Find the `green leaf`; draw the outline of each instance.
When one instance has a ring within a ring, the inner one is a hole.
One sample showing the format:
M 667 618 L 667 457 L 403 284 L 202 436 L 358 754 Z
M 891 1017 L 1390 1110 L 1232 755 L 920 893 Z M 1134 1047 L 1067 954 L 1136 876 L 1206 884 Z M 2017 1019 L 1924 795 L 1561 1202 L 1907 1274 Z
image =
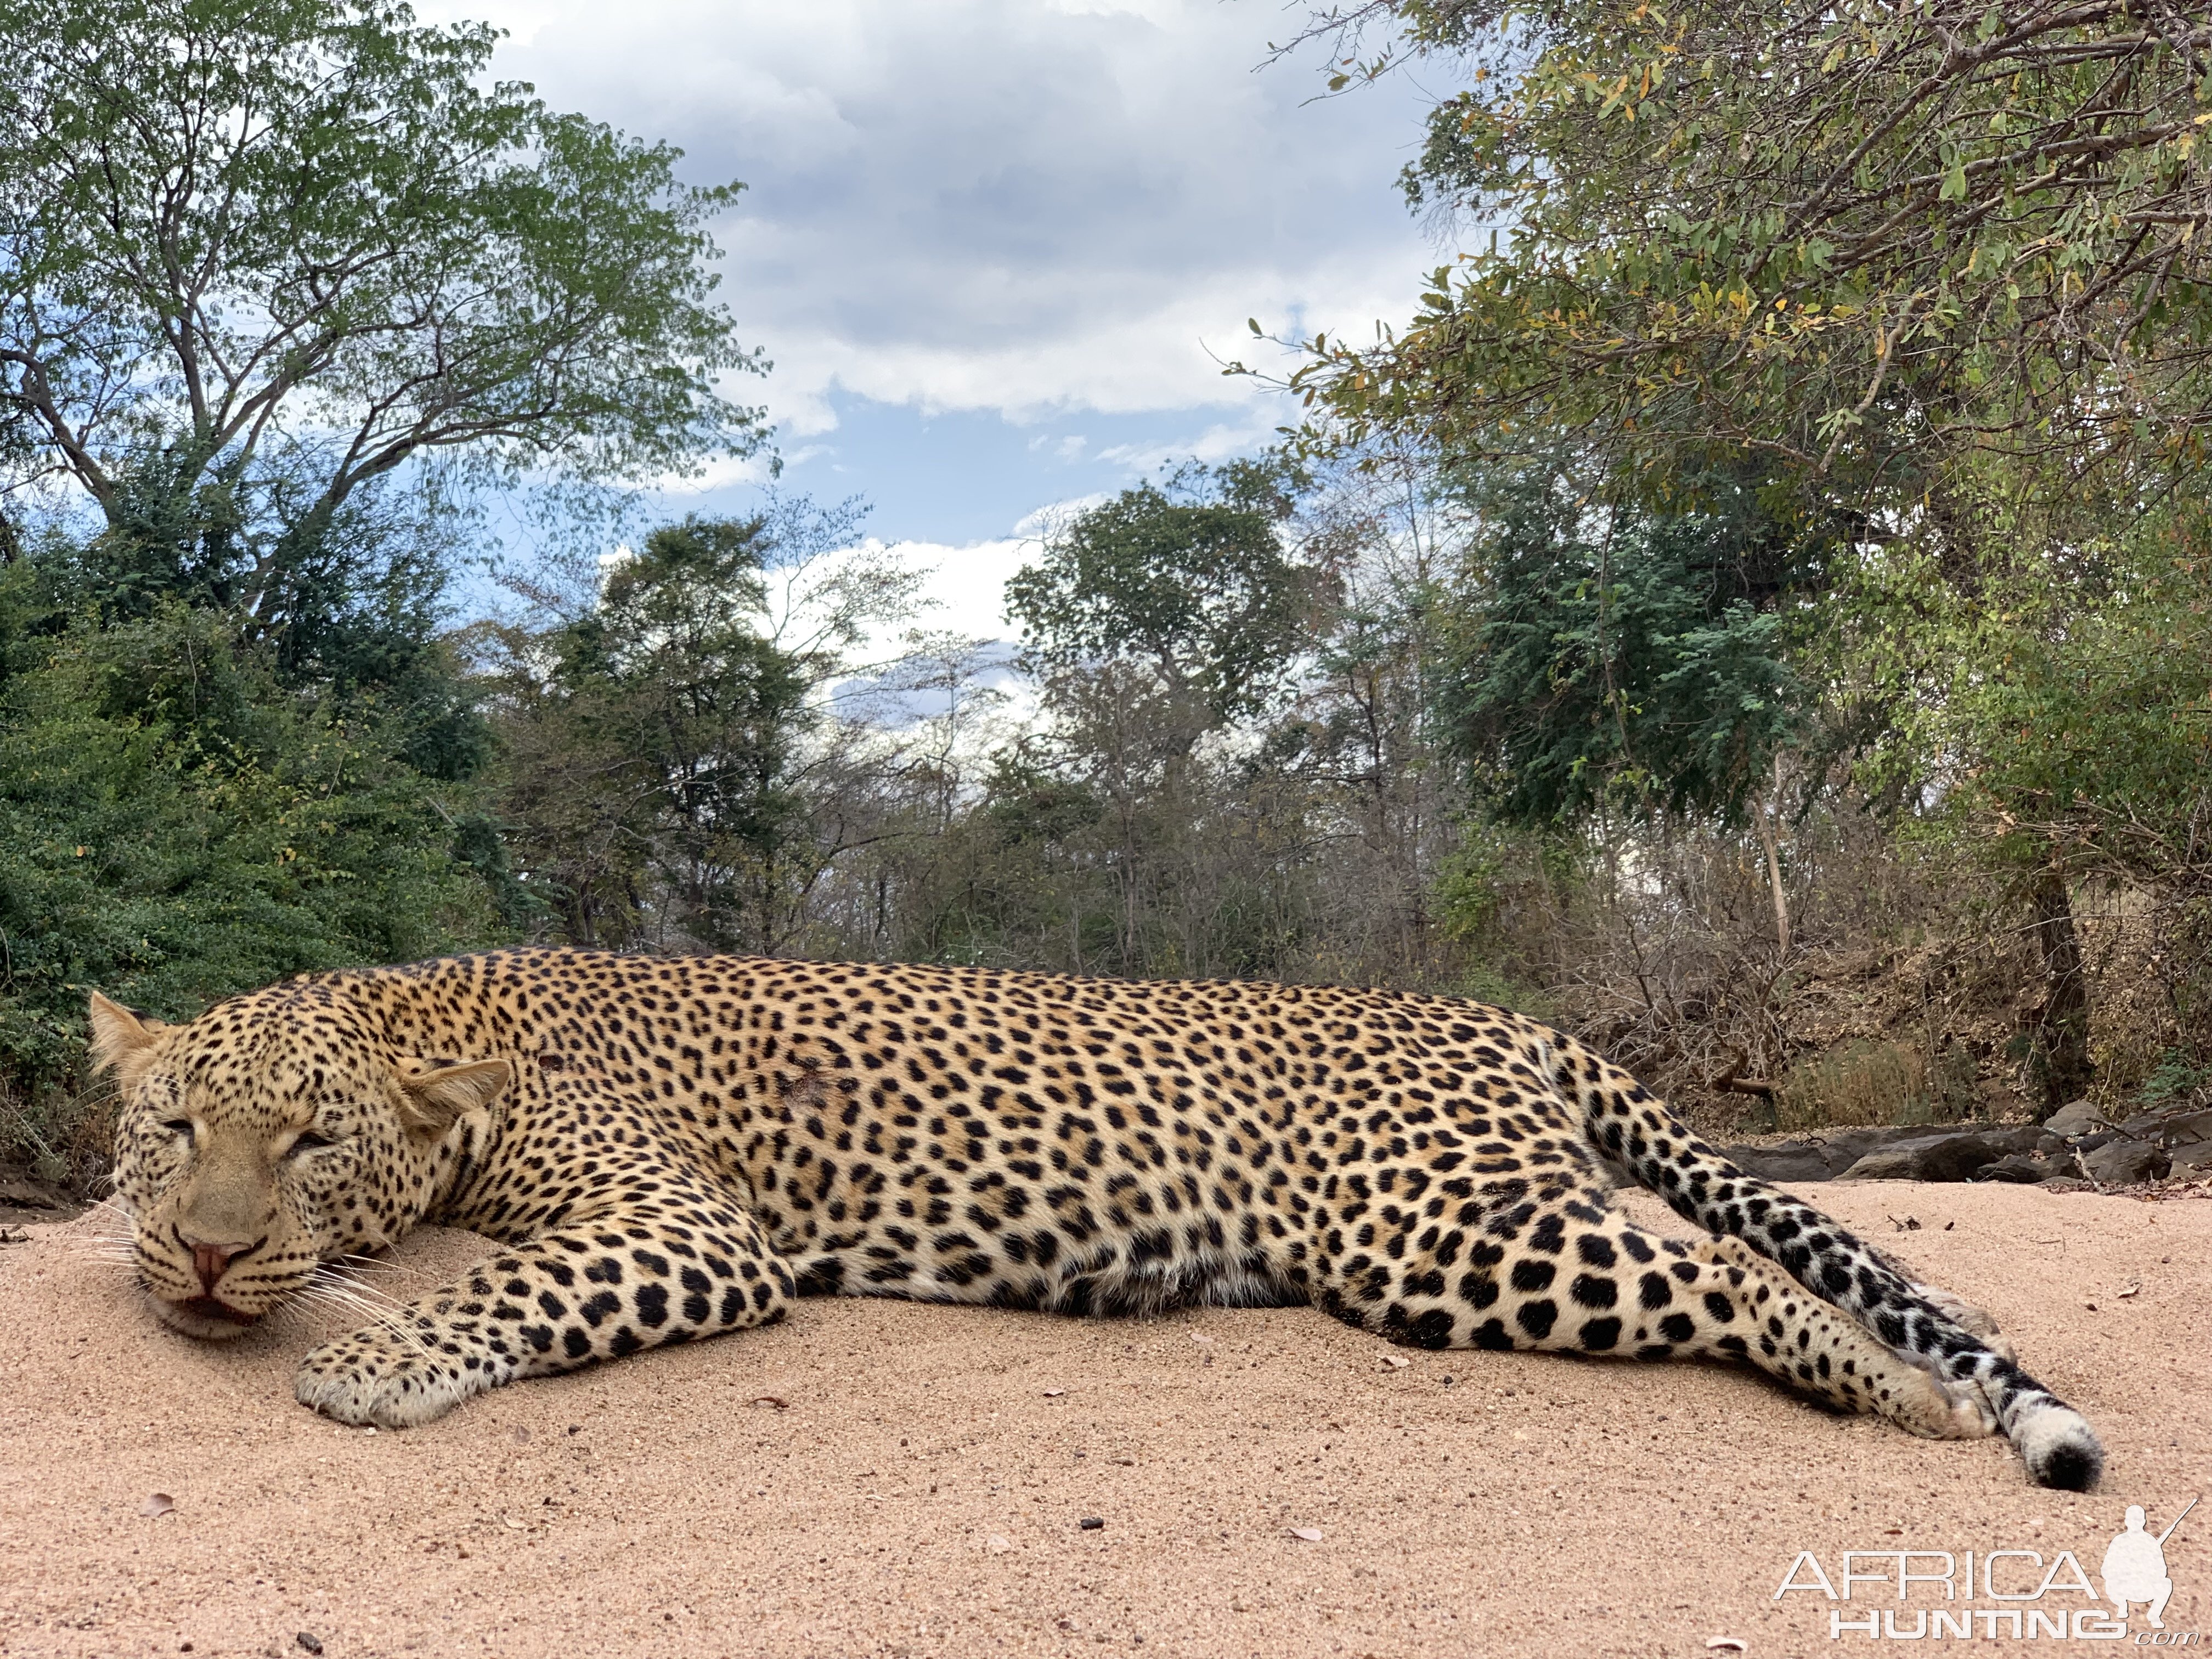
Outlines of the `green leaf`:
M 105 505 L 132 468 L 158 454 L 179 492 L 254 483 L 270 449 L 312 429 L 321 441 L 291 445 L 294 472 L 315 453 L 324 507 L 415 458 L 447 453 L 491 472 L 630 482 L 665 476 L 764 442 L 761 416 L 722 395 L 721 379 L 765 367 L 733 341 L 732 319 L 711 296 L 714 217 L 735 186 L 692 187 L 677 177 L 678 151 L 545 106 L 526 86 L 491 74 L 494 28 L 416 26 L 405 8 L 343 0 L 138 0 L 88 8 L 59 0 L 0 0 L 11 72 L 0 88 L 1 350 L 56 392 L 52 400 L 0 419 L 0 472 L 64 469 Z M 134 365 L 131 396 L 109 396 L 104 362 Z M 165 250 L 161 259 L 116 256 L 122 248 Z

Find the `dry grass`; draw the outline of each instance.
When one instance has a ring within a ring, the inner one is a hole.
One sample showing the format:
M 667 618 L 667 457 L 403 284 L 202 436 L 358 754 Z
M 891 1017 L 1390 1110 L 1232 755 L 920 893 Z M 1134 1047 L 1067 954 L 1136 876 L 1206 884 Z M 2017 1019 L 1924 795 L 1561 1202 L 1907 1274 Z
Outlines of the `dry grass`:
M 18 1170 L 42 1181 L 74 1192 L 90 1192 L 111 1166 L 114 1136 L 114 1091 L 105 1084 L 81 1092 L 52 1090 L 28 1095 L 0 1079 L 0 1170 Z
M 1939 1050 L 1932 1061 L 1924 1046 L 1893 1041 L 1856 1040 L 1841 1044 L 1791 1068 L 1776 1098 L 1777 1127 L 1785 1130 L 1884 1125 L 1912 1125 L 1955 1121 L 1972 1114 L 1974 1103 L 1972 1061 L 1955 1050 Z

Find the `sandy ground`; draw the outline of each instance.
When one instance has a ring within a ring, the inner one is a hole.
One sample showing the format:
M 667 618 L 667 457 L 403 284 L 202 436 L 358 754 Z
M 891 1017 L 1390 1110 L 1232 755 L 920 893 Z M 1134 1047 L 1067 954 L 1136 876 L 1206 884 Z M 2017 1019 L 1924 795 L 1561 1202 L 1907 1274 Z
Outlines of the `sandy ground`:
M 1801 1550 L 1838 1578 L 1844 1551 L 2072 1551 L 2093 1575 L 2130 1502 L 2160 1529 L 2212 1474 L 2212 1206 L 1990 1187 L 1821 1186 L 1822 1205 L 1999 1316 L 2035 1371 L 2090 1415 L 2112 1454 L 2105 1489 L 2085 1498 L 2033 1490 L 2002 1441 L 1936 1443 L 1816 1413 L 1741 1371 L 1490 1353 L 1403 1353 L 1307 1310 L 1192 1312 L 1149 1322 L 1109 1322 L 889 1303 L 813 1299 L 787 1325 L 506 1389 L 411 1432 L 342 1430 L 292 1402 L 292 1365 L 307 1346 L 351 1322 L 296 1313 L 222 1348 L 161 1330 L 86 1244 L 88 1223 L 38 1228 L 0 1259 L 0 1655 L 745 1656 L 1224 1655 L 1707 1655 L 1726 1636 L 1755 1656 L 1841 1652 L 1880 1638 L 1828 1627 L 1899 1603 L 1775 1591 Z M 2169 1632 L 2212 1631 L 2212 1504 L 2168 1540 Z M 477 1247 L 470 1235 L 424 1232 L 403 1249 L 386 1285 L 423 1288 Z M 2013 1640 L 2001 1621 L 1975 1650 L 2072 1651 L 2073 1641 Z M 2010 1557 L 1998 1589 L 2032 1588 L 2035 1568 Z M 2087 1607 L 2057 1587 L 2030 1607 Z M 1905 1616 L 1943 1601 L 1916 1584 Z M 2123 1646 L 2148 1644 L 2142 1608 Z

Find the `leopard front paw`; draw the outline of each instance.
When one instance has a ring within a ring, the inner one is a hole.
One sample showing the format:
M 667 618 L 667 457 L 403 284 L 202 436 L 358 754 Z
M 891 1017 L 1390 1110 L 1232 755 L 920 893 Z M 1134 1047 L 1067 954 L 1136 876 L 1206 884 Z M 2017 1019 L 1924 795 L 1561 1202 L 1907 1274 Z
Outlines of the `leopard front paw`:
M 295 1396 L 301 1404 L 345 1424 L 399 1428 L 417 1425 L 441 1417 L 466 1397 L 508 1381 L 495 1358 L 443 1352 L 426 1341 L 416 1343 L 391 1331 L 373 1327 L 321 1345 L 306 1355 L 295 1378 Z

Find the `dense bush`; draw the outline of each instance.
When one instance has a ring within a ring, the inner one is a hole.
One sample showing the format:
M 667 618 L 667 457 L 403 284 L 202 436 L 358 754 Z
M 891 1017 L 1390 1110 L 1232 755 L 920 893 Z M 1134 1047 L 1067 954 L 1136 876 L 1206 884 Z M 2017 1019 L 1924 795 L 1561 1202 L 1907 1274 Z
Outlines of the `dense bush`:
M 144 616 L 103 629 L 94 615 L 56 607 L 35 566 L 22 561 L 0 572 L 0 1086 L 15 1103 L 15 1138 L 0 1157 L 54 1156 L 50 1131 L 67 1116 L 64 1097 L 79 1085 L 86 993 L 94 987 L 165 1018 L 189 1017 L 212 999 L 301 969 L 419 957 L 497 935 L 492 890 L 454 851 L 457 823 L 474 809 L 465 786 L 419 771 L 407 757 L 421 731 L 373 689 L 339 693 L 284 684 L 268 650 L 241 643 L 223 614 L 157 599 Z

